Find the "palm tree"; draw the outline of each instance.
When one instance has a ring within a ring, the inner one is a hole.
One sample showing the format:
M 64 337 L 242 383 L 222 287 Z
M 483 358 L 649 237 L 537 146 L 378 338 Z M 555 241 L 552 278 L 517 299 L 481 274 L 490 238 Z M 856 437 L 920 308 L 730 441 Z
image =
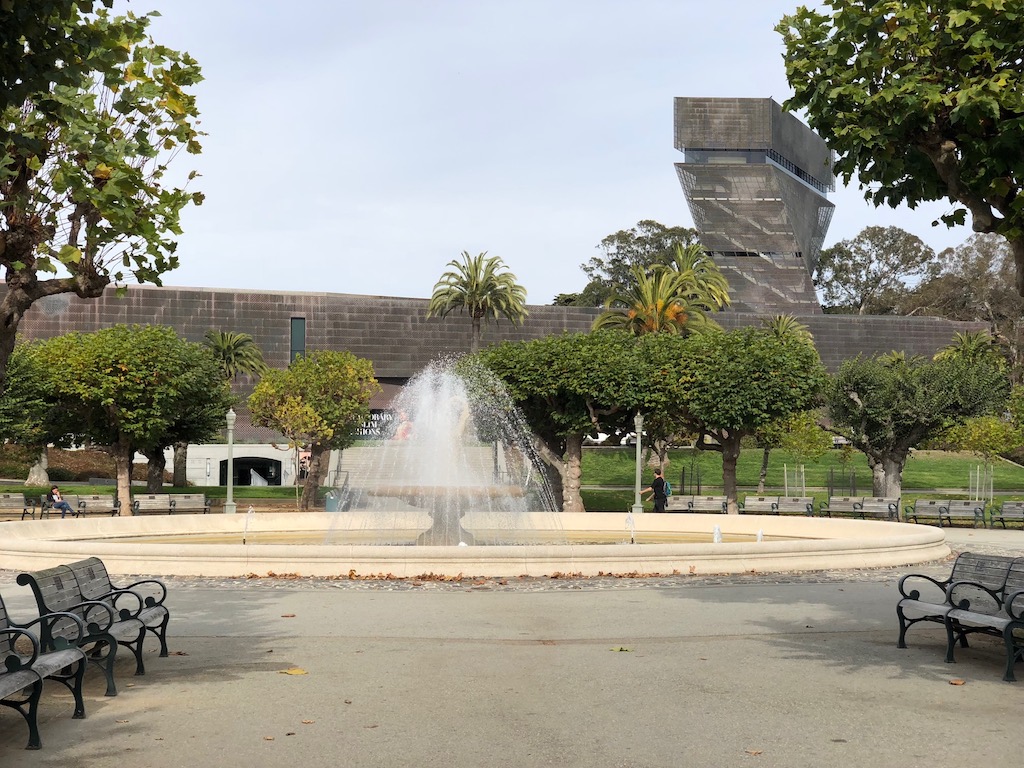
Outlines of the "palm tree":
M 604 312 L 596 318 L 592 326 L 593 330 L 610 327 L 624 328 L 636 335 L 659 332 L 683 334 L 719 327 L 705 317 L 703 304 L 690 298 L 695 292 L 692 275 L 687 275 L 665 267 L 655 267 L 649 273 L 639 266 L 632 269 L 632 285 L 621 292 L 613 295 L 606 303 Z
M 795 316 L 781 314 L 761 320 L 763 327 L 772 335 L 780 339 L 792 338 L 813 344 L 813 337 L 807 326 L 797 321 Z
M 517 326 L 527 315 L 525 288 L 516 282 L 516 276 L 507 270 L 500 257 L 488 257 L 486 251 L 474 256 L 463 250 L 462 261 L 454 260 L 447 265 L 451 269 L 443 274 L 434 287 L 426 316 L 444 317 L 454 310 L 469 313 L 472 321 L 472 333 L 471 352 L 479 350 L 483 323 L 490 318 L 498 319 L 501 315 Z
M 718 311 L 730 304 L 728 283 L 725 277 L 704 247 L 698 244 L 691 244 L 684 247 L 677 245 L 673 261 L 674 269 L 687 280 L 687 297 L 692 303 L 701 306 L 706 312 Z
M 262 352 L 249 334 L 211 330 L 206 331 L 204 342 L 220 363 L 224 377 L 231 382 L 239 375 L 260 376 L 269 369 L 264 361 Z
M 1005 356 L 1000 347 L 999 341 L 986 330 L 955 333 L 951 342 L 934 356 L 935 360 L 950 359 L 960 359 L 973 363 L 989 360 L 996 362 L 1001 365 L 1005 365 Z

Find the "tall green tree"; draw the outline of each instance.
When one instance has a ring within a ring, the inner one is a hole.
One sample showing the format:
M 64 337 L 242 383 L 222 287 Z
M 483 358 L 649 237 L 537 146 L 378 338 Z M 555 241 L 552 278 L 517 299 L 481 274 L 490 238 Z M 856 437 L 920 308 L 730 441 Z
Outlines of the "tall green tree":
M 1020 194 L 1024 178 L 1024 78 L 1024 9 L 1008 0 L 958 0 L 941 4 L 927 0 L 824 0 L 825 13 L 802 6 L 775 27 L 784 39 L 787 80 L 795 92 L 785 107 L 804 110 L 810 125 L 838 155 L 836 170 L 848 183 L 855 175 L 866 189 L 865 197 L 877 205 L 915 205 L 923 201 L 948 200 L 956 207 L 941 219 L 951 225 L 970 220 L 975 232 L 998 233 L 1007 239 L 1016 265 L 1016 290 L 1024 296 L 1024 205 Z
M 292 448 L 305 447 L 310 450 L 310 467 L 299 504 L 302 509 L 309 509 L 314 503 L 331 449 L 344 449 L 353 443 L 359 429 L 370 417 L 370 400 L 380 389 L 370 361 L 355 356 L 348 352 L 316 351 L 292 361 L 287 370 L 270 370 L 260 379 L 248 401 L 254 424 L 274 429 L 286 436 Z
M 996 414 L 1005 406 L 1010 383 L 1001 365 L 951 356 L 934 360 L 888 355 L 872 358 L 859 358 L 844 362 L 828 384 L 825 397 L 832 430 L 865 454 L 873 471 L 875 495 L 895 498 L 902 496 L 902 475 L 910 450 L 924 441 L 935 437 L 973 417 Z
M 722 453 L 724 490 L 731 514 L 737 511 L 736 466 L 743 438 L 769 425 L 815 407 L 819 402 L 825 379 L 825 369 L 813 344 L 795 336 L 779 336 L 764 329 L 742 328 L 734 331 L 693 335 L 686 339 L 686 353 L 689 357 L 688 378 L 683 384 L 683 411 L 695 429 L 712 440 L 713 449 Z M 697 445 L 705 445 L 703 438 Z
M 642 220 L 633 228 L 618 231 L 604 238 L 597 247 L 603 254 L 592 258 L 581 266 L 589 281 L 583 291 L 577 294 L 568 294 L 556 297 L 555 304 L 598 307 L 603 305 L 614 295 L 628 290 L 633 286 L 635 277 L 634 270 L 638 268 L 646 272 L 656 266 L 672 266 L 677 251 L 697 243 L 697 230 L 683 227 L 669 227 L 652 220 Z
M 259 377 L 268 370 L 261 350 L 250 334 L 210 329 L 205 334 L 203 344 L 209 348 L 219 363 L 225 379 L 231 382 L 239 376 Z
M 160 284 L 162 275 L 177 266 L 176 246 L 182 208 L 202 201 L 202 195 L 167 180 L 169 162 L 181 151 L 199 153 L 196 102 L 188 89 L 201 79 L 199 67 L 191 57 L 154 43 L 147 35 L 149 16 L 113 16 L 101 8 L 81 24 L 85 41 L 98 36 L 105 44 L 81 49 L 49 91 L 29 93 L 0 111 L 0 262 L 7 288 L 0 305 L 0 388 L 21 318 L 37 299 L 71 292 L 83 298 L 99 297 L 108 285 L 132 279 Z M 23 12 L 21 0 L 11 7 Z
M 838 311 L 861 315 L 870 314 L 886 314 L 892 311 L 892 303 L 908 290 L 911 284 L 934 273 L 937 266 L 935 252 L 916 236 L 896 227 L 869 226 L 862 230 L 855 238 L 844 240 L 822 252 L 815 270 L 814 283 L 822 295 L 824 304 L 833 312 Z
M 435 285 L 426 316 L 444 317 L 453 311 L 470 314 L 472 325 L 471 352 L 479 351 L 484 322 L 504 317 L 514 325 L 518 324 L 527 316 L 525 288 L 518 283 L 514 274 L 508 271 L 500 257 L 488 257 L 485 251 L 474 257 L 464 250 L 461 261 L 455 260 L 449 262 L 449 271 L 445 272 Z
M 24 402 L 25 394 L 35 397 L 37 410 L 32 417 L 43 428 L 42 441 L 60 444 L 91 444 L 106 449 L 113 457 L 117 474 L 117 493 L 123 509 L 131 509 L 130 480 L 132 458 L 136 451 L 150 452 L 183 436 L 187 427 L 187 438 L 199 442 L 216 437 L 223 422 L 224 413 L 233 401 L 212 355 L 201 345 L 185 341 L 167 327 L 118 325 L 92 333 L 72 333 L 33 343 L 25 353 L 26 366 L 11 366 L 12 379 L 2 399 Z

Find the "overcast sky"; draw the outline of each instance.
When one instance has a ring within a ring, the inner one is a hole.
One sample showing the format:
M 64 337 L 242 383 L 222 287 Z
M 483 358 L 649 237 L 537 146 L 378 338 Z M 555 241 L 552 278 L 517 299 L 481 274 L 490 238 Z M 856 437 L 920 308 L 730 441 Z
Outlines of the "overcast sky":
M 193 54 L 207 78 L 196 90 L 206 135 L 200 157 L 180 156 L 176 163 L 198 169 L 206 203 L 186 213 L 179 250 L 181 267 L 164 278 L 169 285 L 427 297 L 448 263 L 464 250 L 499 255 L 527 289 L 529 304 L 547 304 L 559 293 L 579 291 L 587 281 L 579 265 L 594 255 L 601 238 L 644 219 L 693 226 L 673 164 L 683 159 L 673 146 L 674 96 L 771 97 L 781 102 L 790 96 L 774 24 L 798 5 L 795 0 L 323 0 L 119 0 L 119 8 L 162 13 L 151 28 L 156 41 Z M 837 206 L 825 246 L 855 235 L 866 226 L 895 224 L 916 234 L 936 250 L 960 243 L 971 233 L 930 226 L 950 205 L 937 203 L 914 211 L 872 208 L 855 186 L 829 196 Z

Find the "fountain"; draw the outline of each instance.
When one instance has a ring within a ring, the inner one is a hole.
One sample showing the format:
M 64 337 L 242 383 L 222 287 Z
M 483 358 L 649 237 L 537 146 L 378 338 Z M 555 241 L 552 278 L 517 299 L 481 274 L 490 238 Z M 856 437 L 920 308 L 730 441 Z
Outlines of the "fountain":
M 377 544 L 405 543 L 397 533 L 406 527 L 397 520 L 405 508 L 425 510 L 431 523 L 410 543 L 431 546 L 522 544 L 522 531 L 535 528 L 534 516 L 545 513 L 557 522 L 553 498 L 524 420 L 499 381 L 483 368 L 468 368 L 468 374 L 459 374 L 451 361 L 436 362 L 409 381 L 392 404 L 394 418 L 375 454 L 370 470 L 349 476 L 353 494 L 365 490 L 367 515 L 339 514 L 338 525 L 331 529 L 341 536 L 354 525 L 383 533 Z M 490 529 L 471 532 L 465 526 L 466 515 L 481 525 L 486 521 Z
M 557 513 L 522 421 L 493 382 L 482 376 L 456 377 L 449 366 L 433 366 L 411 382 L 396 403 L 397 418 L 378 452 L 378 461 L 352 483 L 361 490 L 346 511 L 291 514 L 258 513 L 56 519 L 0 522 L 0 562 L 8 569 L 34 570 L 90 556 L 102 557 L 111 573 L 222 576 L 293 574 L 308 576 L 477 576 L 494 577 L 619 574 L 706 574 L 894 566 L 940 559 L 950 554 L 941 528 L 871 520 L 700 514 Z

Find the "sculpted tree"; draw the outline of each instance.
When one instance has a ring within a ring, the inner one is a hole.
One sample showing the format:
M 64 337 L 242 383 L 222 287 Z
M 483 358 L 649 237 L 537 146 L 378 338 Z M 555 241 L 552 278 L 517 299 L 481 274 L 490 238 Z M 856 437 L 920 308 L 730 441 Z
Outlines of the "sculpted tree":
M 809 123 L 838 155 L 836 169 L 848 183 L 855 174 L 866 189 L 865 197 L 878 205 L 916 204 L 923 201 L 948 200 L 957 207 L 941 219 L 948 224 L 963 223 L 969 215 L 975 232 L 998 233 L 1007 239 L 1016 265 L 1016 290 L 1024 296 L 1024 204 L 1020 193 L 1024 177 L 1024 49 L 1024 14 L 1018 4 L 997 0 L 959 0 L 949 3 L 915 0 L 864 2 L 857 0 L 824 0 L 825 13 L 802 6 L 775 27 L 784 39 L 787 80 L 795 93 L 785 107 L 804 110 Z
M 865 453 L 874 474 L 874 495 L 896 498 L 902 496 L 902 473 L 910 450 L 925 440 L 934 438 L 970 418 L 998 413 L 1004 407 L 1009 389 L 1009 382 L 1002 365 L 987 359 L 972 360 L 952 355 L 933 360 L 889 355 L 870 359 L 861 358 L 845 361 L 827 386 L 825 397 L 833 432 L 846 438 L 857 449 Z
M 374 376 L 371 362 L 346 352 L 316 351 L 292 361 L 287 370 L 270 370 L 260 379 L 248 401 L 254 424 L 275 429 L 287 437 L 292 447 L 307 447 L 310 452 L 310 464 L 299 506 L 305 510 L 312 506 L 326 469 L 325 462 L 332 449 L 343 449 L 353 444 L 359 429 L 370 417 L 369 400 L 381 389 Z
M 505 317 L 515 326 L 527 316 L 525 288 L 516 282 L 516 276 L 507 270 L 500 257 L 487 257 L 486 252 L 473 256 L 464 250 L 461 261 L 453 260 L 448 265 L 451 269 L 443 274 L 435 286 L 426 315 L 444 317 L 453 311 L 466 312 L 470 315 L 472 323 L 471 351 L 475 353 L 479 349 L 484 322 L 491 318 Z
M 619 331 L 604 331 L 599 333 L 552 336 L 528 342 L 505 342 L 482 351 L 479 355 L 482 364 L 502 380 L 511 398 L 521 408 L 530 427 L 536 436 L 538 452 L 552 470 L 549 475 L 553 490 L 562 503 L 562 512 L 584 512 L 580 488 L 582 448 L 585 436 L 599 431 L 612 432 L 630 422 L 641 402 L 647 379 L 646 372 L 637 362 L 635 337 Z
M 103 44 L 81 50 L 49 91 L 31 92 L 0 111 L 0 263 L 7 286 L 0 303 L 0 388 L 21 318 L 36 300 L 59 293 L 73 293 L 85 299 L 99 296 L 108 285 L 129 279 L 160 284 L 161 275 L 177 266 L 176 245 L 180 212 L 189 203 L 199 204 L 203 197 L 165 180 L 169 162 L 179 152 L 199 153 L 196 105 L 187 89 L 200 80 L 200 70 L 193 58 L 154 43 L 146 35 L 149 17 L 112 17 L 103 8 L 82 24 L 84 39 L 99 36 Z M 12 6 L 19 11 L 25 6 L 20 0 Z
M 796 334 L 778 335 L 768 330 L 745 328 L 734 331 L 694 335 L 686 339 L 689 377 L 684 383 L 683 413 L 697 431 L 712 438 L 723 459 L 723 485 L 730 513 L 737 512 L 737 490 L 736 469 L 742 438 L 817 405 L 826 376 L 824 367 L 813 344 Z
M 117 475 L 117 494 L 124 510 L 131 510 L 130 479 L 132 459 L 136 450 L 153 455 L 180 438 L 198 443 L 217 436 L 233 399 L 213 357 L 202 345 L 184 341 L 170 328 L 155 326 L 117 326 L 92 333 L 71 333 L 35 343 L 19 353 L 17 364 L 11 367 L 11 381 L 1 400 L 25 404 L 35 402 L 29 418 L 41 427 L 42 443 L 91 444 L 105 449 L 113 456 Z
M 915 236 L 897 227 L 868 226 L 852 239 L 844 240 L 822 251 L 815 271 L 814 285 L 822 293 L 823 303 L 832 310 L 861 315 L 891 312 L 893 300 L 907 291 L 911 283 L 931 275 L 937 266 L 934 251 Z
M 263 357 L 263 353 L 250 334 L 233 332 L 219 331 L 212 329 L 206 332 L 203 343 L 209 348 L 219 363 L 225 379 L 231 382 L 239 376 L 259 376 L 265 373 L 268 369 Z

